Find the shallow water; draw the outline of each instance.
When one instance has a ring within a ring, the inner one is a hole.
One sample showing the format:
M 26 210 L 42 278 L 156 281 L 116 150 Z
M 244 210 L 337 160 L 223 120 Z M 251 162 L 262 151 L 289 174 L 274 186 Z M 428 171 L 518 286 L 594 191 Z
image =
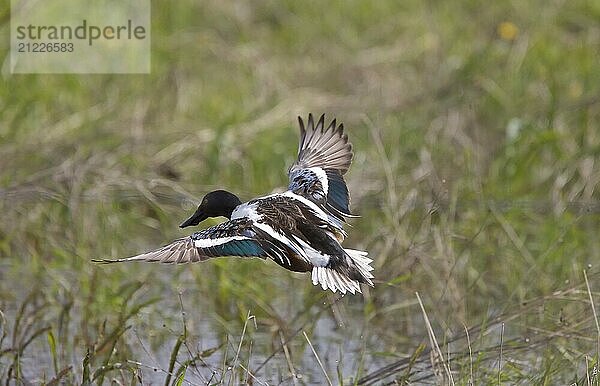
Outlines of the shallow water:
M 186 384 L 203 384 L 233 380 L 235 384 L 250 376 L 239 364 L 250 370 L 259 383 L 278 384 L 291 382 L 290 362 L 296 374 L 296 381 L 302 384 L 325 384 L 327 380 L 303 333 L 307 334 L 325 370 L 335 384 L 340 373 L 345 381 L 356 376 L 359 366 L 366 369 L 382 367 L 386 362 L 372 353 L 386 349 L 375 333 L 370 337 L 364 337 L 364 323 L 362 317 L 362 301 L 347 296 L 337 301 L 336 307 L 320 313 L 318 307 L 327 307 L 327 302 L 322 302 L 308 311 L 303 311 L 301 299 L 275 298 L 270 306 L 275 315 L 290 315 L 289 325 L 280 330 L 265 316 L 256 318 L 252 309 L 245 311 L 250 314 L 243 337 L 244 319 L 223 320 L 210 309 L 210 301 L 201 298 L 201 293 L 193 289 L 195 284 L 185 275 L 177 282 L 177 288 L 192 288 L 181 292 L 175 288 L 155 304 L 143 309 L 126 324 L 131 327 L 123 334 L 116 351 L 126 348 L 130 366 L 139 368 L 139 373 L 144 384 L 160 384 L 164 383 L 174 345 L 183 330 L 184 318 L 188 336 L 178 353 L 175 369 L 199 352 L 216 348 L 216 352 L 187 369 L 185 379 Z M 42 336 L 33 341 L 25 350 L 20 360 L 23 379 L 34 384 L 51 379 L 54 374 L 53 363 L 47 338 Z M 82 361 L 87 352 L 81 336 L 66 337 L 68 343 L 59 342 L 59 369 L 72 365 L 75 381 L 82 378 Z M 5 301 L 2 310 L 9 326 L 7 333 L 11 336 L 19 306 L 27 293 L 23 287 L 12 301 Z M 67 330 L 80 335 L 81 321 L 74 308 Z M 35 327 L 47 325 L 56 326 L 57 321 L 41 316 Z M 280 349 L 284 334 L 290 359 Z M 161 280 L 169 281 L 168 270 L 160 270 Z M 10 366 L 10 358 L 6 356 L 0 359 L 1 366 Z M 116 371 L 107 373 L 106 381 L 112 377 L 121 378 Z M 118 362 L 119 352 L 114 352 L 110 363 Z M 321 296 L 320 288 L 314 287 L 314 294 Z M 238 346 L 240 354 L 235 362 Z M 100 366 L 92 366 L 92 371 Z

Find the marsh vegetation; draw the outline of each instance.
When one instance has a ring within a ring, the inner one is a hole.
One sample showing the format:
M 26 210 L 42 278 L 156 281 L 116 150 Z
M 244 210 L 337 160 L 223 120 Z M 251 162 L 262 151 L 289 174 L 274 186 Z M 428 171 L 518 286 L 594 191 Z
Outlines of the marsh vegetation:
M 598 48 L 600 44 L 600 5 L 599 1 L 457 2 L 388 1 L 282 2 L 190 1 L 152 4 L 152 73 L 148 75 L 9 75 L 4 70 L 0 88 L 0 374 L 4 384 L 327 384 L 598 384 L 600 273 L 600 79 Z M 297 145 L 296 115 L 325 114 L 343 121 L 356 151 L 348 176 L 353 210 L 362 216 L 351 222 L 346 247 L 368 250 L 374 260 L 375 288 L 363 288 L 364 295 L 340 297 L 313 286 L 307 277 L 258 260 L 223 259 L 187 266 L 140 264 L 99 266 L 90 259 L 127 257 L 188 234 L 177 227 L 206 192 L 223 187 L 247 200 L 285 186 Z M 9 8 L 5 1 L 0 7 L 2 57 L 8 62 Z

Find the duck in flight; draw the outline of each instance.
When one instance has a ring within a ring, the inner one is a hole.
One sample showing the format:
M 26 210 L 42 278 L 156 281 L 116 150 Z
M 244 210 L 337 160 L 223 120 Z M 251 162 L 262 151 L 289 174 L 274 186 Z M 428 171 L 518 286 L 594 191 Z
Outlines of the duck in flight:
M 361 292 L 360 282 L 372 286 L 371 260 L 364 251 L 343 248 L 341 244 L 346 236 L 343 227 L 348 217 L 354 217 L 349 210 L 349 193 L 343 176 L 347 172 L 353 157 L 352 148 L 341 124 L 337 125 L 335 118 L 326 128 L 323 114 L 316 123 L 310 113 L 306 126 L 299 116 L 300 141 L 297 161 L 289 168 L 289 185 L 287 191 L 257 198 L 243 204 L 236 195 L 224 190 L 217 190 L 206 194 L 194 214 L 182 223 L 180 227 L 196 226 L 209 217 L 225 217 L 229 220 L 174 241 L 161 248 L 132 257 L 114 260 L 98 260 L 104 263 L 139 261 L 171 263 L 201 262 L 212 258 L 228 256 L 268 258 L 288 270 L 299 272 L 311 272 L 313 284 L 343 294 Z

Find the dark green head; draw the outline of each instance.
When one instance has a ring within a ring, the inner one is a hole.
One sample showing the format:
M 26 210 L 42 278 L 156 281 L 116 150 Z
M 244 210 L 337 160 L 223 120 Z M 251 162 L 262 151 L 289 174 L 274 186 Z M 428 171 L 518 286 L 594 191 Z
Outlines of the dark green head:
M 189 226 L 193 226 L 197 225 L 201 222 L 210 217 L 218 217 L 222 216 L 230 219 L 234 209 L 242 203 L 236 195 L 224 190 L 215 190 L 205 195 L 201 203 L 193 215 L 183 222 L 180 226 L 182 228 Z

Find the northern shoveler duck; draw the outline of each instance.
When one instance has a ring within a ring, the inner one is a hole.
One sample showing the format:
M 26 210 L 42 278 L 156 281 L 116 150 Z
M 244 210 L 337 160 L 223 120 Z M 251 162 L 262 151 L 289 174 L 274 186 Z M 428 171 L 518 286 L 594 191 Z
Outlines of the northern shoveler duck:
M 347 172 L 353 157 L 352 147 L 343 129 L 343 124 L 337 125 L 335 118 L 326 128 L 323 114 L 316 123 L 310 113 L 306 125 L 298 116 L 301 135 L 297 160 L 289 169 L 289 185 L 287 191 L 254 199 L 244 204 L 236 195 L 224 190 L 217 190 L 206 194 L 194 214 L 182 223 L 179 227 L 195 226 L 209 217 L 227 217 L 227 221 L 194 233 L 187 237 L 176 240 L 162 248 L 124 259 L 110 260 L 100 260 L 105 263 L 140 261 L 171 263 L 201 262 L 211 258 L 229 256 L 269 258 L 286 269 L 298 272 L 312 272 L 312 282 L 326 290 L 339 291 L 343 294 L 361 292 L 360 282 L 373 286 L 371 260 L 365 251 L 342 248 L 341 244 L 346 236 L 343 226 L 347 217 L 354 217 L 349 210 L 349 193 L 343 175 Z

